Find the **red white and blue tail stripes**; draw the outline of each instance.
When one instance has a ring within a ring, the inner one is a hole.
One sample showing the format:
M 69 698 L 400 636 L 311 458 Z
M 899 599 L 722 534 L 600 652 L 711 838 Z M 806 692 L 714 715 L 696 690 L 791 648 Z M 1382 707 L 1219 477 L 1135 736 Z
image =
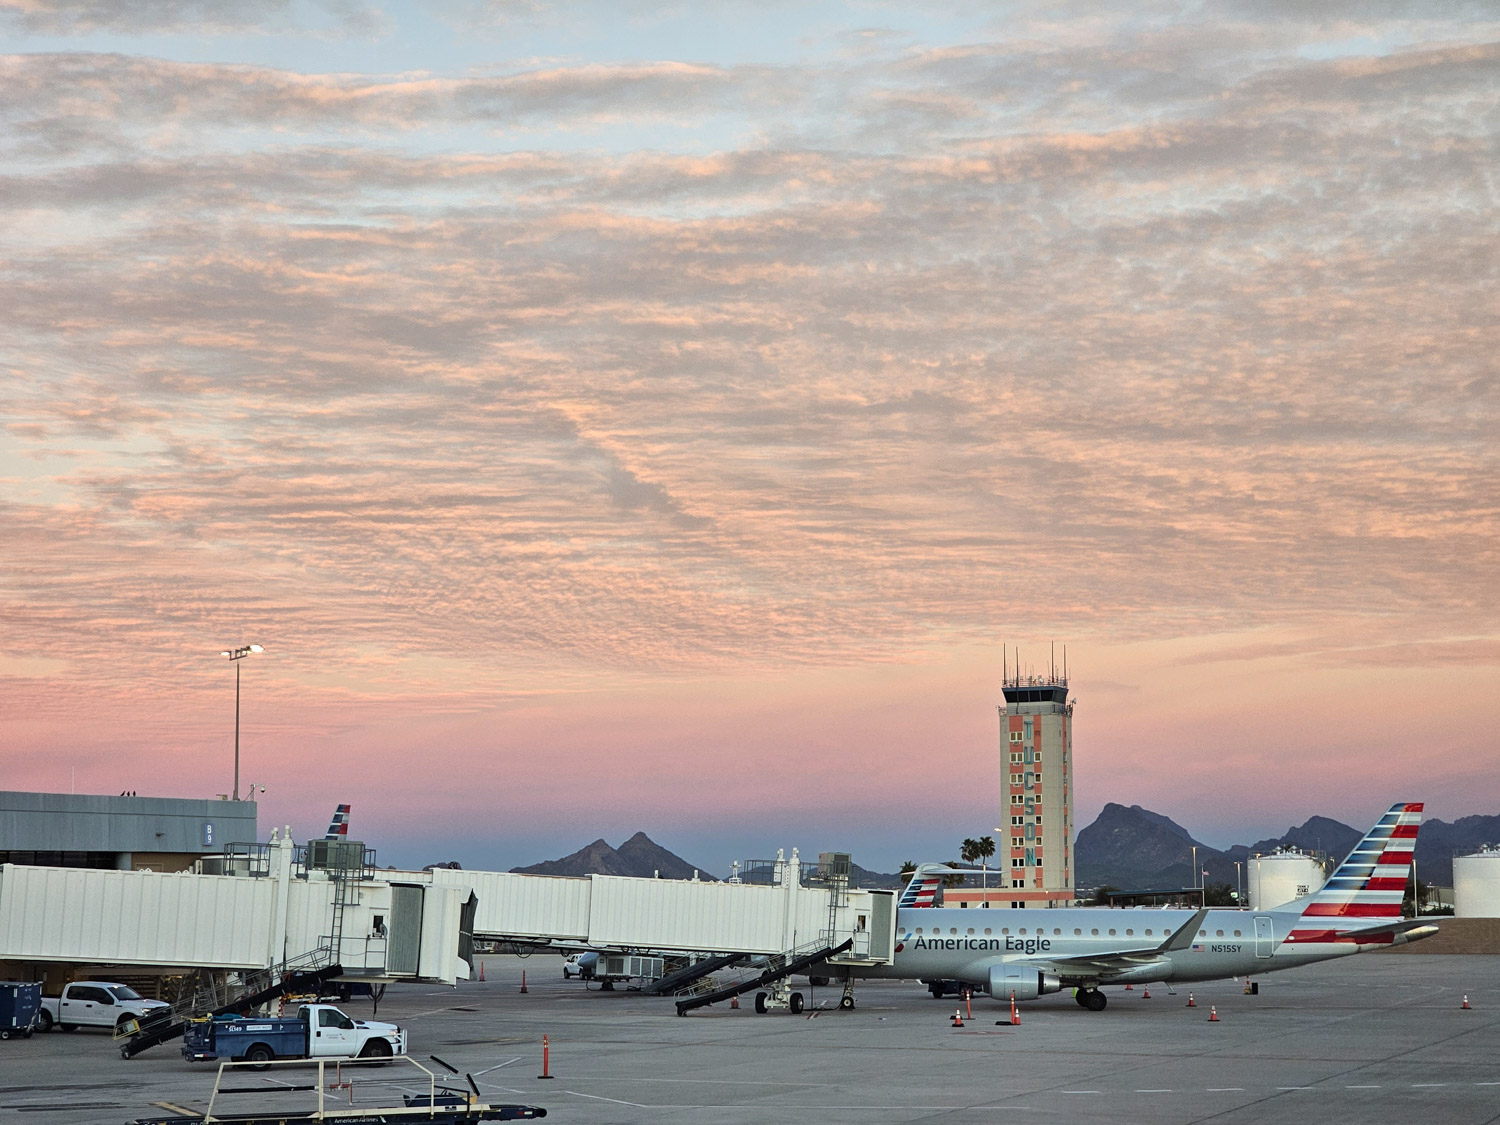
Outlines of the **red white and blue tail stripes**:
M 1400 921 L 1402 900 L 1410 874 L 1423 803 L 1397 803 L 1371 829 L 1306 906 L 1296 928 L 1287 936 L 1287 943 L 1345 941 L 1369 944 L 1390 943 L 1392 934 L 1342 936 L 1345 931 L 1366 929 L 1386 921 Z
M 348 826 L 351 804 L 338 804 L 324 839 L 332 840 L 345 839 L 348 834 Z
M 917 867 L 897 902 L 898 909 L 932 907 L 936 906 L 936 896 L 944 875 L 951 873 L 945 864 L 924 864 Z

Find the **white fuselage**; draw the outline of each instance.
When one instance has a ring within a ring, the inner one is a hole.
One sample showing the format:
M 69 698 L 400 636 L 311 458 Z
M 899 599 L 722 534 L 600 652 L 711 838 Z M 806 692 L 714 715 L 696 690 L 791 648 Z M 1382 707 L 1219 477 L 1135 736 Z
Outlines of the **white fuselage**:
M 1210 910 L 1187 947 L 1153 956 L 1156 950 L 1197 912 L 1177 909 L 1118 909 L 1096 907 L 1063 909 L 1003 909 L 909 908 L 898 910 L 894 962 L 857 970 L 855 976 L 892 979 L 961 980 L 983 985 L 993 964 L 1008 962 L 1037 962 L 1099 954 L 1137 953 L 1150 961 L 1123 973 L 1115 972 L 1104 978 L 1110 983 L 1173 981 L 1190 982 L 1269 972 L 1359 952 L 1366 947 L 1347 942 L 1281 944 L 1300 919 L 1300 914 L 1274 911 Z M 1084 966 L 1060 965 L 1056 971 L 1066 986 L 1097 983 L 1101 978 Z

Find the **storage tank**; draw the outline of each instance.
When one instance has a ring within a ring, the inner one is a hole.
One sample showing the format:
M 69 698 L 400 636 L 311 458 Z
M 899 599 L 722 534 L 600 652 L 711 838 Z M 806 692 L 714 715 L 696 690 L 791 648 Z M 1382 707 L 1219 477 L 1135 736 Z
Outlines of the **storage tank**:
M 1250 907 L 1254 910 L 1271 910 L 1321 889 L 1325 879 L 1323 864 L 1311 855 L 1294 849 L 1279 849 L 1275 852 L 1254 857 L 1249 861 L 1248 886 Z
M 1454 913 L 1456 917 L 1500 917 L 1500 848 L 1487 844 L 1479 852 L 1465 856 L 1455 857 L 1453 861 L 1454 901 Z

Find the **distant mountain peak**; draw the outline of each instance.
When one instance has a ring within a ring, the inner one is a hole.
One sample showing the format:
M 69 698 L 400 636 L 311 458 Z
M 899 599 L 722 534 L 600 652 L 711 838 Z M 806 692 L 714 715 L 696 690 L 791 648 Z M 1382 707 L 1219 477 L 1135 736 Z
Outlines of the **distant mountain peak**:
M 654 842 L 640 830 L 615 849 L 601 838 L 562 858 L 510 869 L 516 873 L 577 877 L 595 874 L 647 878 L 658 876 L 665 879 L 692 879 L 695 870 L 694 866 Z M 700 870 L 698 878 L 707 881 L 714 881 L 712 876 L 704 874 Z

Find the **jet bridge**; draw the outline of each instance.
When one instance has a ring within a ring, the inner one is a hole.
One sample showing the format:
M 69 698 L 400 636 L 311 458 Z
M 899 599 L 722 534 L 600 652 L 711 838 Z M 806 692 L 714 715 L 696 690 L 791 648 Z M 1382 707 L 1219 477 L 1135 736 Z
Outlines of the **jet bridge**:
M 599 875 L 568 877 L 444 869 L 399 875 L 402 880 L 421 878 L 429 885 L 473 894 L 477 900 L 473 928 L 474 939 L 528 943 L 568 942 L 593 948 L 779 956 L 801 948 L 845 947 L 827 958 L 832 965 L 866 966 L 891 963 L 895 940 L 895 898 L 893 892 L 850 889 L 846 865 L 841 873 L 821 874 L 818 866 L 801 864 L 795 849 L 790 859 L 778 854 L 766 884 L 649 879 Z

